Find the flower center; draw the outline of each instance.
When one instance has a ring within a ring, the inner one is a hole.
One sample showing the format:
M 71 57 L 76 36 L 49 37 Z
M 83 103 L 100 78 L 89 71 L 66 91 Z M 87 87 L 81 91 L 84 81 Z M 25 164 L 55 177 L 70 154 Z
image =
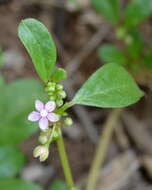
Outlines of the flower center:
M 43 111 L 42 109 L 40 113 L 41 117 L 45 117 L 49 114 L 48 113 L 44 108 Z

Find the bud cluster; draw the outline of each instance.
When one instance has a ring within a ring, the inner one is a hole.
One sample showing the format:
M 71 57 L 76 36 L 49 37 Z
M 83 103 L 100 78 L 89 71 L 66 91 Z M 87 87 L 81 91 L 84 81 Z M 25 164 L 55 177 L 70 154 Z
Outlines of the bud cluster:
M 55 83 L 56 82 L 48 82 L 46 89 L 45 89 L 48 94 L 49 100 L 53 101 L 57 102 L 56 103 L 59 107 L 62 106 L 64 102 L 63 101 L 64 98 L 66 98 L 66 93 L 63 89 L 63 85 Z
M 39 157 L 41 162 L 46 160 L 48 158 L 49 154 L 49 147 L 50 143 L 51 143 L 56 140 L 58 139 L 59 135 L 58 131 L 55 125 L 54 124 L 53 129 L 48 129 L 44 131 L 41 132 L 38 141 L 39 139 L 39 143 L 42 144 L 38 146 L 34 149 L 33 154 L 35 158 Z
M 133 39 L 131 35 L 129 34 L 128 33 L 125 28 L 121 27 L 119 27 L 118 29 L 117 27 L 116 33 L 116 37 L 120 40 L 124 40 L 124 42 L 128 45 L 132 44 L 133 43 Z
M 49 125 L 48 128 L 42 129 L 40 127 L 41 131 L 40 135 L 38 139 L 38 140 L 40 144 L 34 149 L 33 154 L 36 159 L 38 156 L 41 162 L 46 160 L 48 158 L 49 154 L 49 145 L 60 137 L 59 126 L 63 125 L 62 124 L 67 127 L 72 125 L 73 123 L 72 119 L 71 119 L 65 111 L 61 112 L 58 111 L 63 104 L 64 104 L 63 99 L 66 98 L 66 94 L 64 90 L 63 91 L 63 86 L 54 82 L 48 82 L 46 87 L 45 90 L 47 93 L 50 101 L 49 101 L 45 104 L 44 104 L 41 102 L 36 102 L 36 108 L 37 108 L 39 104 L 39 107 L 43 104 L 43 106 L 46 110 L 46 112 L 48 111 L 47 108 L 51 109 L 51 112 L 48 112 L 48 115 L 44 118 L 47 118 L 48 124 Z M 55 117 L 57 114 L 59 118 L 61 119 L 54 122 L 51 120 L 55 120 Z M 53 112 L 52 108 L 53 106 L 55 110 L 56 109 L 56 112 Z M 57 105 L 58 107 L 57 108 L 53 105 Z M 41 113 L 43 110 L 40 113 L 41 116 Z M 62 119 L 61 117 L 62 115 Z M 49 120 L 48 118 L 49 116 Z

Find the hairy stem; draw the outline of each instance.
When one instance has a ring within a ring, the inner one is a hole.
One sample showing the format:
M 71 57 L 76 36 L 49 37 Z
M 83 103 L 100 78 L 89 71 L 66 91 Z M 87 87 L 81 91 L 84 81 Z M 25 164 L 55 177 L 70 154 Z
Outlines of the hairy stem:
M 86 190 L 95 190 L 98 179 L 99 174 L 101 171 L 102 166 L 104 162 L 109 145 L 113 132 L 114 128 L 116 127 L 116 123 L 119 118 L 120 114 L 122 110 L 120 109 L 114 109 L 110 114 L 104 126 L 104 130 L 103 130 L 100 138 L 99 143 L 97 147 L 94 159 L 88 176 L 88 182 L 87 180 Z
M 69 188 L 70 189 L 72 189 L 74 186 L 74 184 L 71 170 L 69 164 L 67 156 L 65 149 L 64 143 L 61 130 L 60 127 L 58 128 L 60 135 L 60 136 L 57 141 L 57 146 L 60 157 L 61 162 L 63 169 L 66 181 Z

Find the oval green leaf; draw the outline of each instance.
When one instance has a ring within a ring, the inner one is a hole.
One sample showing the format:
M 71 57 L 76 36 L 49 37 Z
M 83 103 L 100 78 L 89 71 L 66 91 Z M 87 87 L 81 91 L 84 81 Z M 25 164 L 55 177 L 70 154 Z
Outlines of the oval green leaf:
M 21 179 L 2 179 L 4 180 L 0 180 L 0 189 L 3 190 L 42 190 L 42 188 L 35 184 L 28 182 L 25 181 Z
M 150 16 L 151 14 L 152 16 L 152 0 L 132 0 L 128 5 L 127 9 L 126 7 L 125 16 L 125 24 L 128 28 L 135 27 Z
M 25 162 L 25 157 L 24 155 L 17 147 L 13 146 L 0 146 L 0 180 L 4 178 L 8 178 L 9 176 L 9 178 L 14 176 L 20 172 Z
M 19 37 L 22 42 L 26 48 L 31 57 L 34 64 L 35 68 L 41 79 L 45 82 L 47 82 L 51 74 L 53 69 L 56 62 L 56 48 L 52 38 L 49 32 L 45 26 L 42 23 L 35 19 L 29 18 L 31 19 L 28 19 L 22 20 L 19 26 L 18 31 Z
M 73 104 L 80 104 L 98 107 L 124 107 L 134 103 L 138 101 L 144 94 L 138 87 L 131 76 L 130 75 L 123 67 L 116 64 L 110 63 L 112 64 L 107 64 L 102 67 L 95 72 L 84 84 L 77 93 L 73 100 L 72 101 Z
M 68 187 L 66 183 L 64 182 L 66 181 L 60 180 L 56 180 L 51 184 L 50 189 L 51 190 L 68 190 Z
M 91 0 L 91 2 L 94 8 L 102 15 L 108 20 L 112 22 L 113 24 L 117 24 L 119 22 L 120 14 L 120 1 L 118 0 Z

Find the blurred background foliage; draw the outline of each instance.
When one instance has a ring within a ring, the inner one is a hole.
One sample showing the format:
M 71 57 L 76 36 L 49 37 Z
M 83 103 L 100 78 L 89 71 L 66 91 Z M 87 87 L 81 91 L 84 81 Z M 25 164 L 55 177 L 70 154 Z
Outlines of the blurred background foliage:
M 14 190 L 18 188 L 19 189 L 36 189 L 34 190 L 40 189 L 38 187 L 18 179 L 6 180 L 6 178 L 10 178 L 14 177 L 21 171 L 23 167 L 26 162 L 26 157 L 20 149 L 18 145 L 33 134 L 37 130 L 37 126 L 32 124 L 27 121 L 27 116 L 29 112 L 33 109 L 33 104 L 36 98 L 44 100 L 46 99 L 43 88 L 41 83 L 33 79 L 19 79 L 12 82 L 7 85 L 1 73 L 0 78 L 0 89 L 1 93 L 0 100 L 0 119 L 1 117 L 0 128 L 1 131 L 0 136 L 0 188 L 5 189 L 10 189 L 14 188 Z M 5 61 L 5 57 L 1 49 L 0 61 L 1 59 L 1 67 L 4 67 Z

